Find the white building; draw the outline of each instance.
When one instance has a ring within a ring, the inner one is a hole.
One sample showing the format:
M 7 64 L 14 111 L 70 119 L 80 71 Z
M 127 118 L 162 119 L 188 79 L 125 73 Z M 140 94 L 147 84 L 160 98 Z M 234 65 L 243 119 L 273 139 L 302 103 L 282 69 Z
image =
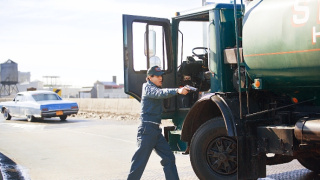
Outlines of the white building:
M 124 93 L 124 86 L 122 85 L 117 85 L 116 82 L 103 82 L 97 81 L 94 85 L 93 89 L 92 87 L 91 96 L 93 98 L 129 98 L 129 96 L 128 95 Z

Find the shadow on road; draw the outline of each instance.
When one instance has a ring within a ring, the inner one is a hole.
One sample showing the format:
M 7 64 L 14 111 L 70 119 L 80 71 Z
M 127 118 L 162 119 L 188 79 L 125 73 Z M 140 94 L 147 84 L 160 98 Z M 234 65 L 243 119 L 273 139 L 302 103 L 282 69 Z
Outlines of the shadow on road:
M 295 170 L 282 173 L 274 174 L 266 176 L 268 177 L 268 179 L 285 180 L 291 179 L 300 180 L 320 180 L 320 175 L 307 169 L 302 169 L 298 170 Z
M 23 176 L 23 174 L 20 169 L 15 162 L 10 159 L 1 153 L 0 154 L 0 171 L 1 169 L 0 175 L 1 175 L 0 179 L 17 180 L 26 180 L 30 178 L 28 178 Z
M 12 119 L 9 121 L 6 122 L 13 122 L 11 123 L 17 122 L 22 123 L 39 124 L 67 124 L 74 123 L 78 123 L 82 122 L 80 123 L 91 121 L 89 120 L 77 120 L 73 119 L 62 121 L 58 118 L 46 118 L 42 120 L 43 119 L 39 119 L 32 121 L 34 122 L 28 122 L 27 119 L 23 118 L 18 118 L 20 119 L 16 118 L 18 119 Z

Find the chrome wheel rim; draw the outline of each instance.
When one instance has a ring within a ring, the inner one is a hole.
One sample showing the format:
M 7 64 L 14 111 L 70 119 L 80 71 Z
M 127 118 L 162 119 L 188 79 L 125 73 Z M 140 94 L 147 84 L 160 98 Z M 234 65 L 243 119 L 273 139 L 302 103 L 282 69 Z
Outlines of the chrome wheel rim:
M 212 170 L 220 174 L 225 175 L 230 175 L 236 172 L 237 170 L 237 146 L 236 141 L 229 137 L 220 137 L 211 141 L 208 146 L 207 151 L 207 160 L 208 164 Z

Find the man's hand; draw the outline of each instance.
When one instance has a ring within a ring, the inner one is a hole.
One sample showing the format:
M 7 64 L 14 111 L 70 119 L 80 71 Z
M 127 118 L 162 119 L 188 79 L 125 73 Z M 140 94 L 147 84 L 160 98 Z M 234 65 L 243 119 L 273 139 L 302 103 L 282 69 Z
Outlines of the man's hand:
M 181 87 L 183 88 L 179 88 L 177 92 L 179 93 L 177 94 L 181 94 L 184 95 L 189 94 L 187 93 L 191 90 L 190 89 L 186 87 Z

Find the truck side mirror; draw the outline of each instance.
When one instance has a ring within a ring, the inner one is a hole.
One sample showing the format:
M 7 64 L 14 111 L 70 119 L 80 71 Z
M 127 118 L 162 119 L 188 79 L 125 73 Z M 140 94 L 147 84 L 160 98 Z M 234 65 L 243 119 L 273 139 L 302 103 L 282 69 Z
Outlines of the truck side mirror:
M 150 67 L 156 66 L 160 66 L 158 67 L 162 68 L 161 63 L 161 62 L 160 58 L 156 56 L 153 56 L 149 58 L 149 61 Z
M 149 32 L 147 33 L 146 31 L 145 35 L 144 52 L 145 56 L 147 56 L 149 50 L 149 58 L 155 56 L 156 52 L 156 32 L 153 30 L 149 30 Z M 148 38 L 147 39 L 147 34 L 148 34 Z

